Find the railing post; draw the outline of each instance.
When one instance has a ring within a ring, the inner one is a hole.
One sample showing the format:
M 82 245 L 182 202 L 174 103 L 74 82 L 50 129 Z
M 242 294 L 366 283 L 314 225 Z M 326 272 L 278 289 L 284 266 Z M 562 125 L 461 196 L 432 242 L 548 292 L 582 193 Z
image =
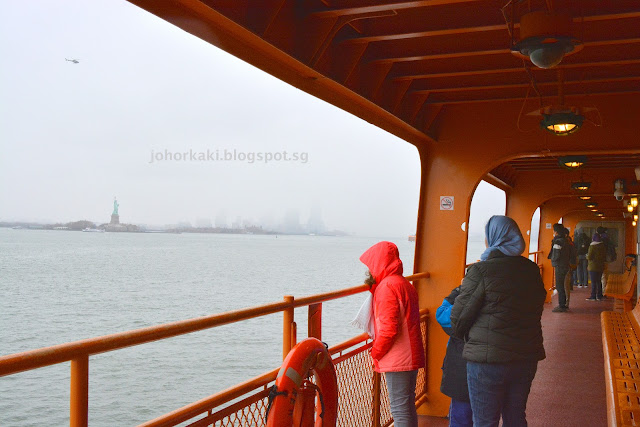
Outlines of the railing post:
M 89 376 L 89 356 L 86 355 L 79 358 L 71 360 L 70 393 L 70 427 L 88 427 L 88 398 Z
M 374 371 L 373 376 L 373 392 L 372 415 L 372 427 L 380 427 L 381 411 L 381 374 Z
M 294 298 L 293 296 L 285 296 L 284 301 L 292 305 L 283 311 L 283 361 L 291 349 L 292 348 L 294 323 L 294 310 L 293 306 Z
M 308 336 L 316 338 L 321 341 L 322 339 L 322 303 L 318 303 L 309 305 L 308 312 Z

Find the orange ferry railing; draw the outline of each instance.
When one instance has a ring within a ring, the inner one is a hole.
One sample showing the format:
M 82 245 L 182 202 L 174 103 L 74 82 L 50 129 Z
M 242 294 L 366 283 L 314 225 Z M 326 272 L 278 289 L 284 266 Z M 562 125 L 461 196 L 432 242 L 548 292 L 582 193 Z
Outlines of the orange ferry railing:
M 89 370 L 89 356 L 186 334 L 279 312 L 283 312 L 283 359 L 296 342 L 296 324 L 294 320 L 294 308 L 309 306 L 308 335 L 321 339 L 321 315 L 323 302 L 358 294 L 369 290 L 368 284 L 296 299 L 292 296 L 285 296 L 284 301 L 197 318 L 148 327 L 4 356 L 0 357 L 0 377 L 65 362 L 71 361 L 70 393 L 70 427 L 88 426 Z M 253 402 L 264 401 L 268 395 L 267 384 L 275 379 L 278 370 L 274 370 L 144 424 L 148 426 L 175 425 L 206 412 L 206 417 L 191 424 L 192 427 L 210 425 L 209 416 L 220 420 L 227 417 L 229 421 L 218 425 L 236 425 L 233 421 L 239 418 L 234 414 Z M 371 372 L 371 388 L 363 391 L 369 400 L 380 402 L 377 408 L 373 404 L 371 412 L 372 424 L 367 424 L 375 427 L 388 425 L 391 421 L 383 378 L 373 374 L 368 350 L 371 346 L 366 333 L 329 349 L 339 370 L 341 365 L 358 359 L 358 369 L 366 371 L 366 366 Z M 416 398 L 416 403 L 420 404 L 426 400 L 426 373 L 423 368 L 419 375 Z M 214 413 L 212 409 L 230 402 L 257 388 L 262 389 L 257 396 L 252 396 Z M 421 323 L 424 340 L 426 346 L 426 323 L 429 313 L 421 310 Z M 415 281 L 429 277 L 429 273 L 418 273 L 405 278 Z M 344 352 L 358 345 L 361 347 Z M 340 388 L 350 386 L 348 382 Z M 355 404 L 350 410 L 357 409 Z M 372 390 L 377 391 L 373 396 Z M 351 423 L 343 425 L 356 425 Z

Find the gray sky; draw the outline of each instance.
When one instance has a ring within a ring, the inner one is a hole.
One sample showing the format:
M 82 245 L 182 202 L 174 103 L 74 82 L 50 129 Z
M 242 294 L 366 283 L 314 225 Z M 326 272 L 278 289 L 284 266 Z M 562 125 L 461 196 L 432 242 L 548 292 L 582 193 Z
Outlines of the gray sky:
M 3 59 L 0 69 L 0 220 L 57 221 L 87 220 L 109 222 L 114 195 L 119 199 L 121 223 L 164 224 L 215 218 L 223 212 L 230 224 L 237 216 L 255 221 L 280 221 L 289 210 L 296 209 L 305 223 L 311 210 L 320 208 L 327 227 L 367 235 L 403 237 L 414 232 L 418 204 L 420 165 L 415 147 L 353 116 L 308 95 L 272 77 L 124 1 L 104 0 L 35 0 L 27 2 L 0 0 L 0 54 Z M 268 162 L 167 160 L 164 153 L 215 153 L 223 157 L 225 150 L 246 153 L 296 153 L 308 161 Z M 78 58 L 78 65 L 64 60 Z

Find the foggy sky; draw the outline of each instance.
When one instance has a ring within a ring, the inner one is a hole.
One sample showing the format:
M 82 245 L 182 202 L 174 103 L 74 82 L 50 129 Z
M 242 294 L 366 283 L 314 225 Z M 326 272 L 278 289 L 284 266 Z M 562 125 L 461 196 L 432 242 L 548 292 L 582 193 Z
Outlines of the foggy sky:
M 326 227 L 371 236 L 405 236 L 415 232 L 419 190 L 420 168 L 417 150 L 413 146 L 349 114 L 292 87 L 125 1 L 0 1 L 3 12 L 0 18 L 0 54 L 4 60 L 0 72 L 0 221 L 64 222 L 82 219 L 103 223 L 109 221 L 115 195 L 119 200 L 121 222 L 156 225 L 209 220 L 213 223 L 223 215 L 230 225 L 238 216 L 256 222 L 277 222 L 296 211 L 304 224 L 312 211 L 320 211 Z M 202 153 L 235 149 L 237 153 L 306 153 L 307 162 L 175 161 L 152 159 L 152 153 Z M 64 59 L 79 59 L 78 65 Z

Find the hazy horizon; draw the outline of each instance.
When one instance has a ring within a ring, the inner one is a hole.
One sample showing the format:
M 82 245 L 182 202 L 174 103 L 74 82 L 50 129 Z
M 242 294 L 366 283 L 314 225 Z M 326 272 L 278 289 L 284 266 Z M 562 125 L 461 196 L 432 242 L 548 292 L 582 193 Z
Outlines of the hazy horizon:
M 0 22 L 0 53 L 7 60 L 0 71 L 3 100 L 0 117 L 0 221 L 69 222 L 84 219 L 99 223 L 109 222 L 114 195 L 120 204 L 120 219 L 123 223 L 157 225 L 208 220 L 214 223 L 223 216 L 229 225 L 238 218 L 267 226 L 297 215 L 302 224 L 315 212 L 319 212 L 326 229 L 371 236 L 404 236 L 415 233 L 420 185 L 420 163 L 416 147 L 360 119 L 288 85 L 127 2 L 74 0 L 19 2 L 0 0 L 4 7 Z

